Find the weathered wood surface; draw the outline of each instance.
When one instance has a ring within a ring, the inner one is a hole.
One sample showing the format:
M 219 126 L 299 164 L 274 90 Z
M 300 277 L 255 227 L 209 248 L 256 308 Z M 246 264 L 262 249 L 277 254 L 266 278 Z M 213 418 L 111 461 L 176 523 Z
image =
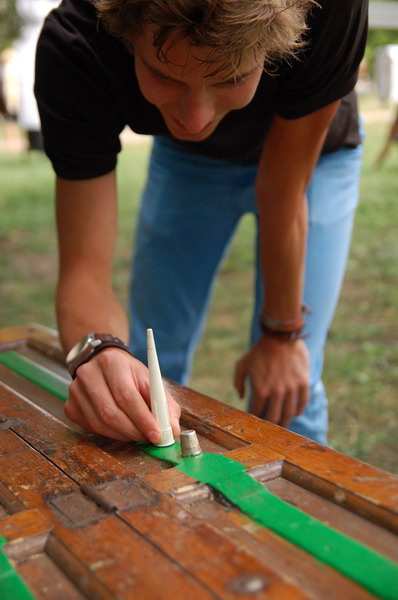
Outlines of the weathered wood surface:
M 38 600 L 98 600 L 217 599 L 263 598 L 278 600 L 302 599 L 363 600 L 374 598 L 368 591 L 252 520 L 215 495 L 208 486 L 199 483 L 167 463 L 150 457 L 135 445 L 112 441 L 83 431 L 64 416 L 61 401 L 4 367 L 0 365 L 0 535 L 8 541 L 2 550 Z M 253 476 L 279 497 L 398 562 L 398 478 L 326 448 L 181 386 L 168 382 L 168 386 L 181 406 L 183 428 L 196 428 L 203 450 L 224 454 L 243 463 Z M 0 330 L 0 350 L 13 350 L 51 369 L 67 381 L 69 377 L 62 364 L 63 356 L 54 331 L 33 325 Z M 251 576 L 256 576 L 260 589 L 255 593 L 249 593 Z

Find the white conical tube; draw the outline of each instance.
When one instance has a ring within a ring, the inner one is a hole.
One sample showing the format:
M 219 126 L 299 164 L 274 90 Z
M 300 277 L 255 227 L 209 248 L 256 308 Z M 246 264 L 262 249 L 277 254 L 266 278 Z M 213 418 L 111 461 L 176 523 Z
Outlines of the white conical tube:
M 162 447 L 171 445 L 175 442 L 170 422 L 168 407 L 157 355 L 153 333 L 153 329 L 147 329 L 147 342 L 148 364 L 150 380 L 150 391 L 151 409 L 161 429 L 161 441 L 155 445 Z

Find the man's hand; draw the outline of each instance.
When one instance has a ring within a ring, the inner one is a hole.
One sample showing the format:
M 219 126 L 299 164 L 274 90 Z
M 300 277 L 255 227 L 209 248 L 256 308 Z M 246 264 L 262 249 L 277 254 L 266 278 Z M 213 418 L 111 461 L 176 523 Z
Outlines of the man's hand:
M 307 348 L 302 340 L 291 342 L 282 341 L 270 336 L 263 335 L 254 345 L 237 363 L 235 378 L 235 386 L 241 398 L 244 394 L 245 379 L 249 376 L 252 386 L 252 412 L 257 416 L 262 417 L 286 428 L 292 419 L 302 413 L 308 401 L 309 391 L 309 360 Z
M 111 438 L 123 441 L 150 441 L 157 444 L 161 435 L 159 425 L 150 410 L 150 396 L 149 373 L 146 366 L 122 350 L 109 348 L 99 353 L 88 362 L 77 368 L 76 378 L 70 385 L 68 401 L 65 405 L 65 414 L 70 419 L 86 429 Z M 174 435 L 179 436 L 179 427 L 180 407 L 166 390 L 170 419 Z

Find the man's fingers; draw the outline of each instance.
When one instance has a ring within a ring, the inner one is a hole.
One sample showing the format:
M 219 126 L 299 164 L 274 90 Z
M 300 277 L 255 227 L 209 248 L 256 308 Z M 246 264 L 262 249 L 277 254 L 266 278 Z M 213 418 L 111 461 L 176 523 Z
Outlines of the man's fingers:
M 107 381 L 113 398 L 114 404 L 118 409 L 120 413 L 120 425 L 130 423 L 140 434 L 140 438 L 156 443 L 160 438 L 160 429 L 158 424 L 141 394 L 134 388 L 128 388 L 114 380 L 112 376 L 112 379 Z
M 67 416 L 82 426 L 99 434 L 125 441 L 150 441 L 157 444 L 161 436 L 159 424 L 150 409 L 150 395 L 148 369 L 140 362 L 122 351 L 109 348 L 100 353 L 89 362 L 82 365 L 78 369 L 76 378 L 70 387 L 70 397 L 65 408 Z M 166 390 L 166 396 L 169 408 L 170 420 L 173 429 L 174 435 L 178 436 L 180 432 L 179 421 L 181 409 L 170 394 Z
M 253 414 L 260 416 L 271 422 L 286 428 L 295 416 L 299 416 L 305 408 L 308 396 L 307 390 L 302 390 L 302 394 L 298 397 L 293 389 L 282 395 L 278 393 L 271 394 L 265 398 L 257 395 L 253 403 Z
M 300 416 L 303 412 L 309 400 L 309 386 L 305 385 L 300 388 L 297 400 L 297 416 Z
M 84 408 L 82 411 L 71 396 L 65 405 L 65 413 L 67 417 L 88 431 L 92 431 L 100 435 L 101 435 L 122 441 L 131 441 L 131 437 L 127 437 L 101 422 L 93 410 L 88 399 L 84 404 Z
M 269 408 L 268 404 L 271 398 L 268 393 L 268 388 L 264 387 L 263 386 L 260 390 L 255 384 L 252 380 L 252 390 L 251 394 L 252 396 L 251 407 L 251 411 L 254 415 L 264 419 Z
M 234 384 L 235 388 L 237 391 L 240 398 L 243 398 L 245 389 L 246 369 L 245 371 L 244 363 L 243 359 L 238 361 L 236 365 L 235 371 Z
M 116 357 L 120 360 L 115 361 L 115 353 L 104 357 L 103 363 L 112 363 L 107 369 L 103 368 L 107 385 L 111 392 L 116 404 L 120 409 L 134 424 L 144 438 L 156 444 L 160 439 L 160 427 L 148 405 L 150 396 L 148 372 L 145 366 L 125 355 Z M 165 390 L 168 403 L 171 424 L 175 435 L 180 435 L 179 420 L 181 409 L 169 393 Z
M 95 378 L 89 364 L 80 366 L 77 378 L 70 386 L 70 394 L 82 412 L 91 429 L 97 433 L 118 439 L 140 441 L 148 439 L 159 441 L 160 431 L 155 419 L 150 414 L 148 408 L 141 397 L 130 398 L 130 402 L 142 404 L 153 420 L 153 426 L 143 432 L 136 422 L 130 418 L 129 414 L 120 407 L 115 400 L 115 391 L 110 386 L 102 371 L 96 368 Z M 95 379 L 95 386 L 92 380 Z
M 64 408 L 66 416 L 72 421 L 82 427 L 83 429 L 90 430 L 89 424 L 85 418 L 79 407 L 68 398 Z
M 160 438 L 160 428 L 141 392 L 149 396 L 149 383 L 146 367 L 141 363 L 121 350 L 106 349 L 96 357 L 96 366 L 100 368 L 100 374 L 108 391 L 107 402 L 97 396 L 94 408 L 106 412 L 103 416 L 112 428 L 116 428 L 121 433 L 136 441 L 148 440 L 154 443 L 158 442 Z
M 166 389 L 166 396 L 168 405 L 170 420 L 174 436 L 177 437 L 180 435 L 180 425 L 179 421 L 181 416 L 181 408 L 168 391 Z
M 281 418 L 278 424 L 283 427 L 288 427 L 291 421 L 297 414 L 297 396 L 295 391 L 291 390 L 286 394 L 282 404 Z
M 282 417 L 283 403 L 283 397 L 278 394 L 271 394 L 267 400 L 265 415 L 266 420 L 279 425 Z

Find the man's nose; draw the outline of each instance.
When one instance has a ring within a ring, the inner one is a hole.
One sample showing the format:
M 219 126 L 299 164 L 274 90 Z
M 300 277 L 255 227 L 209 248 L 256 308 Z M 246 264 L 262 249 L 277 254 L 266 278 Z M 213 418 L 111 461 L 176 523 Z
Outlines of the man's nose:
M 179 114 L 178 118 L 188 132 L 193 134 L 201 132 L 213 119 L 215 115 L 215 107 L 210 94 L 205 87 L 197 90 L 190 90 L 183 95 L 179 102 Z

